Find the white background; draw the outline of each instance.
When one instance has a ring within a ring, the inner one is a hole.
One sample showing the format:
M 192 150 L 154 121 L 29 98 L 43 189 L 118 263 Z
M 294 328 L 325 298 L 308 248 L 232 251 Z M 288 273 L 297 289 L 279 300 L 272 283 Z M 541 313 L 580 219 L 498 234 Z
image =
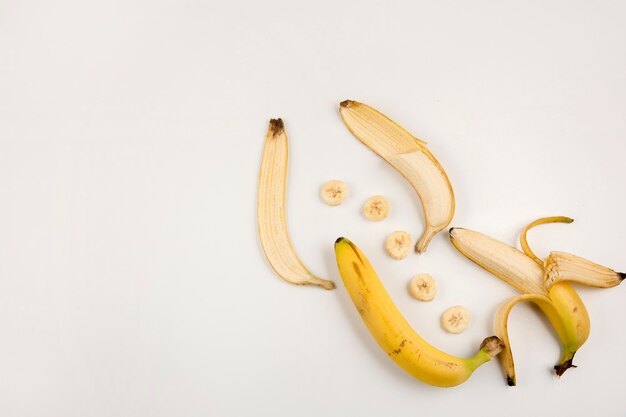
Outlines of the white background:
M 497 361 L 484 365 L 464 385 L 444 391 L 412 379 L 390 361 L 370 337 L 345 292 L 336 269 L 331 245 L 339 235 L 350 237 L 369 256 L 397 304 L 414 327 L 431 343 L 456 355 L 469 356 L 491 330 L 495 308 L 514 291 L 455 252 L 444 232 L 435 238 L 426 254 L 395 262 L 383 254 L 382 243 L 388 232 L 403 228 L 417 237 L 424 227 L 418 198 L 397 173 L 350 135 L 336 113 L 339 101 L 350 98 L 371 104 L 426 141 L 447 170 L 457 195 L 457 212 L 452 224 L 476 229 L 513 244 L 522 225 L 542 215 L 570 215 L 575 224 L 543 226 L 529 235 L 536 253 L 566 250 L 618 269 L 626 269 L 624 254 L 624 156 L 626 152 L 626 5 L 619 1 L 436 2 L 416 1 L 143 1 L 0 1 L 0 416 L 258 416 L 508 415 L 624 416 L 625 288 L 606 290 L 579 288 L 592 318 L 591 338 L 575 358 L 579 366 L 557 381 L 550 371 L 559 355 L 559 344 L 544 319 L 529 306 L 515 309 L 510 323 L 519 387 L 507 388 Z M 256 182 L 267 121 L 282 116 L 289 136 L 288 223 L 295 248 L 310 270 L 339 284 L 336 291 L 290 286 L 272 274 L 260 251 L 255 226 Z M 473 326 L 461 335 L 448 335 L 439 328 L 439 313 L 453 304 L 465 304 L 474 314 Z M 405 290 L 410 276 L 428 271 L 439 280 L 440 294 L 432 303 L 416 303 Z M 331 208 L 319 202 L 318 187 L 332 177 L 348 181 L 352 194 L 343 206 Z M 364 199 L 375 194 L 386 194 L 394 207 L 390 217 L 382 223 L 369 223 L 358 214 Z

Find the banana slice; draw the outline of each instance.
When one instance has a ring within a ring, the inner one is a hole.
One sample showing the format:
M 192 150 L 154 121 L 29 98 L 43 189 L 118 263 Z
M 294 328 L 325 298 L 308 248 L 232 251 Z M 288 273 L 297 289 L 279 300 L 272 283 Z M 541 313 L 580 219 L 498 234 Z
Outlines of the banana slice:
M 282 119 L 272 119 L 269 125 L 264 146 L 259 177 L 258 190 L 257 219 L 259 236 L 262 248 L 269 263 L 278 276 L 290 283 L 298 285 L 312 285 L 319 286 L 325 289 L 331 289 L 335 288 L 334 282 L 316 277 L 305 268 L 295 253 L 288 236 L 286 224 L 285 201 L 286 180 L 288 156 L 288 146 L 287 137 Z
M 320 191 L 320 195 L 323 201 L 327 204 L 331 206 L 336 206 L 340 204 L 347 198 L 348 194 L 348 188 L 347 184 L 343 181 L 339 180 L 331 180 L 322 185 Z
M 442 313 L 441 320 L 441 324 L 444 329 L 445 330 L 450 333 L 457 334 L 462 332 L 467 329 L 471 321 L 471 315 L 468 309 L 462 306 L 457 305 L 449 308 Z
M 385 243 L 385 249 L 388 254 L 394 259 L 399 260 L 406 258 L 410 252 L 412 244 L 412 240 L 410 235 L 406 232 L 402 231 L 395 231 L 388 236 Z
M 380 221 L 388 217 L 389 209 L 389 204 L 384 196 L 373 196 L 366 201 L 364 205 L 362 210 L 365 217 L 370 220 L 375 221 Z
M 618 272 L 578 256 L 563 252 L 554 251 L 545 259 L 546 281 L 546 285 L 549 289 L 556 283 L 564 281 L 570 281 L 589 286 L 601 288 L 609 288 L 619 285 L 626 278 L 626 274 Z
M 380 112 L 362 103 L 350 100 L 346 100 L 340 103 L 340 114 L 349 131 L 365 145 L 385 160 L 407 179 L 419 195 L 423 207 L 425 220 L 425 229 L 416 245 L 416 251 L 420 253 L 424 252 L 432 238 L 440 231 L 447 227 L 451 221 L 455 210 L 455 203 L 453 191 L 449 180 L 445 172 L 437 160 L 426 147 L 426 142 L 418 139 Z
M 436 282 L 432 276 L 428 274 L 425 273 L 414 276 L 409 284 L 409 291 L 412 296 L 416 299 L 422 301 L 432 301 L 437 293 L 437 287 Z

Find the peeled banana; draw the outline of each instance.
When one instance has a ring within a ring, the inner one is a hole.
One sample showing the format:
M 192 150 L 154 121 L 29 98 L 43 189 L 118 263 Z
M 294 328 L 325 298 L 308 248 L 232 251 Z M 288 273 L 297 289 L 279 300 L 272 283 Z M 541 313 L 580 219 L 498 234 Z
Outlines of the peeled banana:
M 321 287 L 328 290 L 335 288 L 334 282 L 319 278 L 307 270 L 295 253 L 288 236 L 286 224 L 285 203 L 285 196 L 288 153 L 288 143 L 283 121 L 279 119 L 272 119 L 269 124 L 264 147 L 259 177 L 258 190 L 257 218 L 258 230 L 261 245 L 268 261 L 275 272 L 287 282 L 298 285 L 312 285 Z
M 416 138 L 397 124 L 375 109 L 364 104 L 350 100 L 346 100 L 340 103 L 340 114 L 346 126 L 355 137 L 385 160 L 406 178 L 418 194 L 423 206 L 425 221 L 425 229 L 416 245 L 416 250 L 419 254 L 425 251 L 433 237 L 440 231 L 447 227 L 451 221 L 455 210 L 455 201 L 453 191 L 449 180 L 445 172 L 437 160 L 426 147 L 426 142 Z
M 335 243 L 335 253 L 340 274 L 353 303 L 370 332 L 384 351 L 397 365 L 416 378 L 431 385 L 443 387 L 453 387 L 466 381 L 479 366 L 490 360 L 502 350 L 503 344 L 499 338 L 492 336 L 485 339 L 476 355 L 468 359 L 461 359 L 437 349 L 429 344 L 412 329 L 394 304 L 365 255 L 351 242 L 345 238 L 339 238 Z

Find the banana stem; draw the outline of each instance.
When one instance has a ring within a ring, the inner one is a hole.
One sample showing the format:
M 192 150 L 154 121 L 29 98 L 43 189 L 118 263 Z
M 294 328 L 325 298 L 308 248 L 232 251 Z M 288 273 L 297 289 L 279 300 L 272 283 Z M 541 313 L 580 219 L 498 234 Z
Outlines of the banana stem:
M 566 370 L 570 368 L 576 368 L 577 366 L 573 364 L 573 359 L 576 352 L 564 349 L 563 353 L 559 362 L 559 364 L 555 365 L 554 368 L 558 377 L 561 377 Z
M 427 226 L 425 230 L 420 238 L 417 243 L 415 247 L 416 252 L 420 254 L 425 252 L 430 242 L 434 236 L 438 233 L 437 229 L 431 226 Z
M 472 371 L 474 370 L 483 364 L 489 361 L 494 357 L 501 353 L 505 346 L 504 342 L 499 338 L 495 336 L 490 336 L 481 343 L 479 352 L 474 356 L 467 360 L 468 366 Z

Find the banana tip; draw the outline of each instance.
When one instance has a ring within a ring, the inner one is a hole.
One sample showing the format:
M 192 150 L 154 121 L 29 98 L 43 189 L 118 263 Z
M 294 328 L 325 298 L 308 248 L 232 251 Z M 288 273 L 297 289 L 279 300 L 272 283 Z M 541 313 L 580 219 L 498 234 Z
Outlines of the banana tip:
M 577 366 L 573 364 L 573 355 L 572 358 L 571 358 L 560 364 L 554 366 L 554 368 L 558 377 L 560 377 L 570 368 L 576 368 Z
M 336 245 L 340 243 L 344 240 L 346 239 L 344 237 L 340 237 L 336 239 L 335 244 Z
M 619 276 L 619 278 L 622 282 L 625 278 L 626 280 L 626 273 L 620 272 L 618 274 Z
M 351 106 L 354 102 L 353 100 L 345 100 L 340 103 L 340 107 L 345 108 L 347 108 Z
M 278 119 L 270 119 L 269 128 L 269 130 L 274 136 L 279 134 L 283 132 L 284 130 L 284 124 L 282 119 L 280 118 L 276 118 Z
M 510 376 L 507 376 L 507 382 L 508 386 L 516 386 L 516 383 L 514 378 Z
M 497 355 L 505 348 L 505 344 L 501 339 L 496 336 L 491 336 L 484 339 L 480 346 L 480 350 L 484 351 L 492 358 Z
M 320 285 L 323 289 L 328 290 L 332 290 L 336 288 L 336 285 L 331 281 L 325 281 Z

